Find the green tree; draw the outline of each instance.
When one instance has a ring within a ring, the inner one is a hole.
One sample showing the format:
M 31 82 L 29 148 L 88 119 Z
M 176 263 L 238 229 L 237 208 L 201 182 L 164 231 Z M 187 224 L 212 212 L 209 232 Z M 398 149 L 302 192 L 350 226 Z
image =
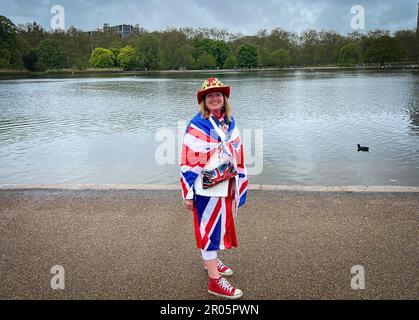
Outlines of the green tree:
M 126 46 L 120 50 L 118 57 L 119 64 L 123 69 L 130 70 L 134 69 L 137 65 L 136 55 L 135 50 L 134 48 L 130 46 Z
M 230 54 L 225 61 L 224 66 L 222 66 L 226 69 L 232 69 L 236 67 L 237 67 L 237 60 L 235 55 L 234 54 Z
M 206 53 L 203 53 L 198 59 L 196 63 L 196 67 L 199 69 L 214 69 L 216 66 L 217 65 L 215 57 L 210 54 Z
M 219 40 L 215 42 L 215 56 L 217 64 L 217 67 L 223 68 L 225 61 L 229 55 L 230 51 L 230 50 L 228 46 L 224 41 Z
M 0 68 L 9 67 L 19 69 L 23 67 L 22 58 L 18 41 L 17 33 L 18 31 L 15 25 L 7 18 L 3 16 L 0 16 Z
M 37 55 L 39 59 L 39 63 L 42 68 L 53 69 L 59 69 L 63 68 L 66 64 L 65 57 L 61 51 L 58 44 L 55 40 L 50 39 L 46 39 L 42 41 L 37 49 Z
M 121 50 L 122 49 L 116 48 L 110 48 L 109 50 L 111 51 L 113 55 L 114 65 L 116 67 L 120 66 L 119 65 L 118 57 Z
M 28 23 L 24 25 L 20 25 L 18 31 L 19 41 L 22 48 L 22 55 L 26 55 L 30 53 L 30 51 L 35 51 L 39 46 L 40 42 L 48 37 L 48 33 L 39 25 L 35 22 L 31 23 Z
M 318 54 L 317 52 L 318 59 L 318 63 L 323 64 L 333 64 L 338 62 L 340 57 L 340 50 L 342 46 L 348 43 L 346 39 L 335 31 L 330 31 L 322 30 L 319 34 L 319 45 L 317 46 Z
M 192 68 L 194 61 L 190 55 L 195 51 L 195 47 L 191 46 L 192 42 L 186 37 L 185 33 L 180 30 L 172 28 L 164 31 L 158 34 L 160 45 L 160 58 L 159 67 L 163 69 L 178 69 L 179 67 Z
M 114 66 L 114 59 L 113 54 L 109 49 L 101 48 L 95 48 L 93 51 L 89 60 L 89 64 L 91 67 L 100 68 L 109 68 Z
M 36 71 L 39 69 L 38 66 L 38 57 L 35 51 L 31 50 L 33 51 L 31 51 L 23 56 L 23 60 L 25 68 L 30 71 Z
M 175 55 L 174 53 L 175 59 L 175 67 L 178 68 L 184 68 L 189 69 L 193 68 L 194 64 L 193 53 L 194 55 L 195 48 L 190 45 L 186 44 L 175 50 Z
M 320 54 L 320 36 L 318 30 L 307 30 L 302 33 L 300 37 L 301 48 L 300 63 L 310 65 L 319 64 L 321 59 Z
M 388 35 L 385 35 L 371 40 L 371 43 L 368 48 L 366 55 L 368 62 L 379 63 L 382 65 L 386 62 L 390 62 L 399 61 L 403 59 L 404 53 L 401 44 L 400 40 L 392 37 Z
M 241 46 L 240 46 L 237 53 L 237 61 L 238 67 L 243 68 L 249 68 L 256 67 L 258 66 L 259 56 L 258 48 L 254 45 L 249 44 L 245 44 Z
M 160 52 L 159 41 L 157 37 L 153 35 L 149 34 L 148 35 L 142 36 L 137 45 L 136 50 L 140 64 L 148 70 L 157 68 L 159 64 L 160 56 Z
M 230 52 L 228 45 L 224 41 L 220 40 L 215 40 L 207 38 L 196 38 L 195 41 L 195 46 L 197 50 L 196 53 L 196 57 L 200 57 L 203 53 L 207 53 L 215 57 L 216 61 L 216 66 L 222 68 L 224 65 L 224 63 Z
M 362 53 L 360 48 L 356 43 L 353 43 L 346 45 L 341 48 L 340 53 L 339 63 L 343 65 L 353 65 L 361 63 L 363 59 Z
M 10 68 L 10 59 L 11 57 L 10 53 L 6 48 L 0 47 L 0 68 Z
M 418 39 L 419 41 L 419 29 L 418 31 L 412 30 L 400 30 L 394 33 L 395 38 L 399 40 L 402 48 L 402 51 L 406 53 L 406 59 L 410 61 L 415 61 L 419 56 Z
M 283 49 L 279 49 L 269 54 L 268 58 L 268 62 L 270 66 L 275 66 L 280 67 L 289 66 L 291 62 L 290 56 L 289 55 L 287 51 Z

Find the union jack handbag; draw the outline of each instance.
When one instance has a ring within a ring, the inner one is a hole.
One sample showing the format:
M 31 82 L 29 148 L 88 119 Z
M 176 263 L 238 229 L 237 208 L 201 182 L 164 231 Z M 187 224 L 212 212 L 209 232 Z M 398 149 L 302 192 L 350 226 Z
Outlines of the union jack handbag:
M 208 170 L 202 170 L 203 182 L 203 189 L 207 189 L 212 187 L 222 182 L 230 179 L 237 175 L 237 171 L 232 162 L 228 161 L 226 161 L 220 165 L 216 168 Z

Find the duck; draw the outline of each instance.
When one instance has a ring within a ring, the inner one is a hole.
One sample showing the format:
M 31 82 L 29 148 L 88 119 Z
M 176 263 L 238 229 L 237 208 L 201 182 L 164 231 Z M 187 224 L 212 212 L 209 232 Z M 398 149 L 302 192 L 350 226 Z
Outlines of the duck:
M 357 144 L 358 150 L 357 149 L 358 153 L 360 151 L 369 152 L 369 147 L 364 146 L 360 146 L 360 144 Z

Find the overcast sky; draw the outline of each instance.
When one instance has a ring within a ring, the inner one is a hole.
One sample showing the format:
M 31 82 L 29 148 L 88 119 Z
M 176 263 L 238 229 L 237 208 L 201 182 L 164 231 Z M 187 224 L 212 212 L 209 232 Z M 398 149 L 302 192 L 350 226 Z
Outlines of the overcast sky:
M 149 31 L 160 30 L 170 27 L 215 27 L 249 35 L 255 34 L 258 30 L 265 29 L 269 30 L 278 27 L 291 31 L 299 32 L 309 28 L 335 30 L 342 34 L 352 32 L 351 23 L 352 16 L 351 7 L 355 5 L 362 5 L 365 10 L 365 30 L 380 28 L 389 30 L 412 29 L 416 28 L 418 0 L 367 0 L 363 1 L 353 0 L 267 0 L 263 1 L 243 0 L 140 0 L 121 0 L 117 1 L 97 0 L 0 0 L 0 14 L 9 18 L 16 24 L 25 23 L 35 21 L 43 25 L 45 29 L 50 29 L 50 21 L 54 14 L 50 13 L 53 5 L 62 5 L 65 10 L 65 29 L 72 25 L 85 31 L 103 27 L 103 23 L 118 24 L 137 24 Z

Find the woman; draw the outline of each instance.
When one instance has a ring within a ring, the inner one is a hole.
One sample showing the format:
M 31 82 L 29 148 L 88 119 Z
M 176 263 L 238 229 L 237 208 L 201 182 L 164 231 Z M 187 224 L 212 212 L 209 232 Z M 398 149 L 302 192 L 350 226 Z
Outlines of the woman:
M 248 180 L 244 162 L 244 153 L 239 131 L 233 118 L 230 114 L 231 109 L 229 99 L 231 89 L 216 78 L 208 78 L 204 83 L 201 89 L 196 93 L 200 110 L 190 122 L 186 129 L 183 142 L 181 168 L 181 182 L 184 204 L 188 210 L 193 211 L 196 242 L 201 254 L 209 276 L 208 292 L 214 295 L 231 299 L 236 299 L 242 296 L 242 291 L 232 286 L 223 276 L 231 276 L 234 272 L 217 258 L 217 251 L 237 247 L 237 239 L 233 215 L 233 204 L 236 212 L 246 202 Z

